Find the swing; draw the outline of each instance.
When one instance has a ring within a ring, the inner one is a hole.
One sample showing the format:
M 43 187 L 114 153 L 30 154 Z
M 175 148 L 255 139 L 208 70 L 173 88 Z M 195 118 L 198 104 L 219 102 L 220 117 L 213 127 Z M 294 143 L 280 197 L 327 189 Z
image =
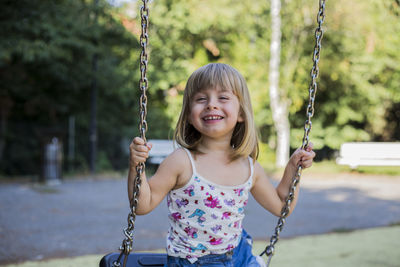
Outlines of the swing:
M 140 178 L 145 168 L 145 163 L 141 163 L 136 167 L 137 175 L 134 182 L 133 198 L 130 201 L 130 211 L 128 215 L 128 227 L 123 230 L 125 237 L 120 248 L 120 253 L 111 253 L 104 256 L 101 260 L 99 266 L 102 267 L 120 267 L 122 262 L 122 267 L 149 267 L 164 266 L 167 262 L 167 255 L 154 253 L 131 253 L 133 245 L 133 234 L 136 216 L 136 210 L 140 189 L 141 182 Z M 147 130 L 146 113 L 147 115 L 147 97 L 146 92 L 148 88 L 148 81 L 146 75 L 147 71 L 148 57 L 147 53 L 149 17 L 148 0 L 142 0 L 143 4 L 140 10 L 141 22 L 141 27 L 140 44 L 142 49 L 140 56 L 140 65 L 141 77 L 139 83 L 141 94 L 139 102 L 140 106 L 139 114 L 140 118 L 139 127 L 140 137 L 146 141 L 145 135 Z M 317 79 L 319 72 L 318 64 L 320 56 L 321 42 L 323 35 L 322 25 L 325 18 L 325 0 L 319 0 L 319 11 L 317 17 L 318 26 L 315 31 L 315 44 L 313 56 L 313 66 L 311 70 L 311 82 L 309 88 L 309 101 L 306 112 L 307 117 L 304 127 L 304 134 L 301 148 L 304 149 L 308 146 L 309 140 L 309 135 L 312 126 L 311 119 L 314 114 L 314 104 L 317 87 Z M 286 219 L 290 209 L 290 205 L 294 198 L 294 193 L 301 177 L 302 167 L 299 166 L 292 180 L 288 197 L 287 197 L 279 219 L 269 244 L 259 256 L 267 255 L 268 259 L 267 266 L 269 266 L 271 259 L 274 254 L 275 250 L 274 246 L 278 241 Z

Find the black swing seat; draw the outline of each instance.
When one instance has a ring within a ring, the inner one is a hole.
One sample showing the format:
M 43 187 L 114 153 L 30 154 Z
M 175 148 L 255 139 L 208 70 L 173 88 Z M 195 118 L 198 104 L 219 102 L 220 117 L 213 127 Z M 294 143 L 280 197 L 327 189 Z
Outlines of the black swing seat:
M 128 255 L 126 267 L 157 267 L 164 266 L 167 262 L 167 255 L 158 253 L 132 253 Z M 117 260 L 120 254 L 121 253 L 111 253 L 106 255 L 102 258 L 100 262 L 99 267 L 113 267 L 113 262 Z M 123 260 L 122 258 L 121 267 L 123 266 Z

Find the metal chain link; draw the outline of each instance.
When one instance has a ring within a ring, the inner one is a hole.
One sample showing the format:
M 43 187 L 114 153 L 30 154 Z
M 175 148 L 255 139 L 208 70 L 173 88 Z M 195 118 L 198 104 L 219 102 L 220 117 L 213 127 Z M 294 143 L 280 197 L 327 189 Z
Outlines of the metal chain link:
M 306 112 L 307 118 L 305 122 L 304 129 L 304 134 L 301 149 L 305 149 L 308 145 L 309 141 L 309 136 L 312 126 L 311 118 L 313 117 L 314 113 L 314 105 L 315 97 L 317 89 L 317 79 L 319 72 L 318 64 L 320 56 L 321 46 L 321 41 L 323 36 L 323 32 L 322 25 L 324 21 L 325 17 L 325 0 L 319 0 L 319 11 L 317 17 L 318 28 L 315 31 L 315 44 L 313 56 L 313 66 L 310 74 L 311 78 L 311 82 L 309 88 L 309 101 Z M 261 256 L 265 254 L 268 256 L 267 267 L 268 267 L 274 254 L 275 246 L 279 239 L 280 233 L 282 230 L 285 223 L 287 217 L 290 211 L 290 206 L 295 196 L 295 191 L 301 177 L 302 167 L 298 166 L 297 170 L 292 180 L 288 196 L 287 197 L 279 219 L 277 224 L 275 228 L 275 231 L 270 240 L 270 243 L 260 255 Z
M 140 118 L 139 125 L 139 130 L 140 136 L 146 143 L 146 132 L 148 127 L 146 119 L 147 113 L 147 98 L 148 80 L 146 76 L 148 65 L 148 56 L 147 47 L 149 40 L 148 36 L 149 16 L 148 0 L 142 0 L 143 3 L 140 10 L 141 22 L 141 33 L 139 42 L 141 47 L 140 62 L 140 68 L 141 76 L 139 82 L 139 87 L 141 94 L 139 101 L 139 114 Z M 138 204 L 138 200 L 140 192 L 141 180 L 141 176 L 145 169 L 145 163 L 140 163 L 136 168 L 137 174 L 134 183 L 134 187 L 132 199 L 130 201 L 130 211 L 127 219 L 128 223 L 128 227 L 123 230 L 125 237 L 119 249 L 121 252 L 117 260 L 113 262 L 113 267 L 120 267 L 122 257 L 124 256 L 123 266 L 125 267 L 127 262 L 128 256 L 132 250 L 133 246 L 133 233 L 135 225 L 136 215 L 136 209 Z

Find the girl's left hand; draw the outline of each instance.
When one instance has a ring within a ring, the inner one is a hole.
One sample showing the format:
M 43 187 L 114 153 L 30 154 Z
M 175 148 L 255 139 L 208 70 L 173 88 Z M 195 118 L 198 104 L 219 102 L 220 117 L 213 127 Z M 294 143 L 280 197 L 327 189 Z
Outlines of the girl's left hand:
M 299 148 L 294 152 L 290 158 L 289 163 L 290 164 L 297 168 L 300 165 L 303 169 L 311 167 L 314 158 L 316 154 L 315 153 L 312 149 L 314 145 L 310 142 L 307 147 L 303 150 Z

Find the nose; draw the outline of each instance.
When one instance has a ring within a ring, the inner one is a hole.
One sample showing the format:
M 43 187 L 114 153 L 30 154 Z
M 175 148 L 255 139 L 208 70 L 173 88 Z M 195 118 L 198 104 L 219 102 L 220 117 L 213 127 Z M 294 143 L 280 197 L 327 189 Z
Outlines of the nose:
M 216 99 L 213 97 L 211 97 L 208 102 L 207 105 L 207 109 L 210 110 L 217 109 L 218 107 L 217 103 L 218 103 Z

